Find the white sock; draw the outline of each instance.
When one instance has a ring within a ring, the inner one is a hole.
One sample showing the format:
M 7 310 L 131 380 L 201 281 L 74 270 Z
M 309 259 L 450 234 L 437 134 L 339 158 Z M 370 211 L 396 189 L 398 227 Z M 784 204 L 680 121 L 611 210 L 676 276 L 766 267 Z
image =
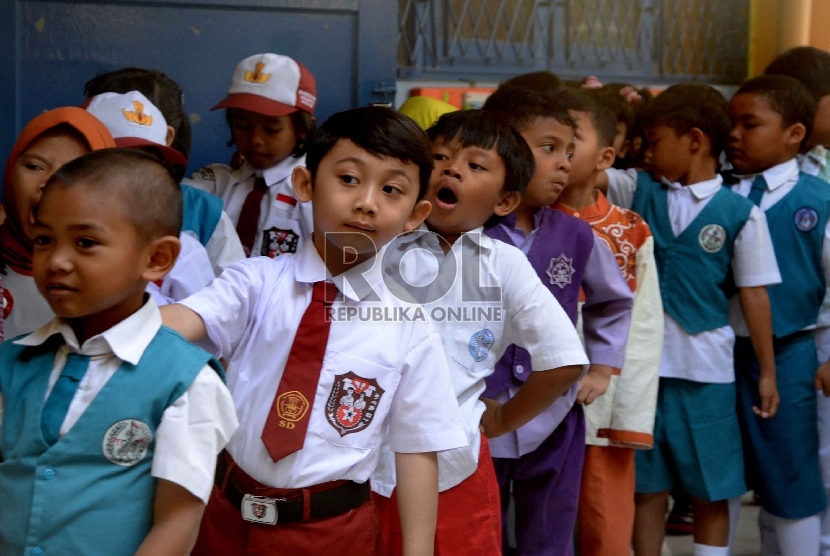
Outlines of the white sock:
M 762 556 L 781 556 L 781 551 L 779 545 L 774 522 L 774 516 L 760 508 L 758 519 L 759 530 L 762 550 Z
M 728 556 L 729 552 L 729 547 L 722 547 L 706 545 L 695 543 L 694 542 L 693 547 L 692 556 Z
M 728 500 L 729 522 L 729 532 L 728 545 L 731 555 L 731 548 L 733 547 L 738 525 L 742 504 L 741 497 L 736 497 Z
M 805 518 L 793 520 L 777 517 L 770 514 L 762 509 L 759 515 L 759 524 L 762 519 L 769 522 L 774 530 L 780 552 L 784 556 L 818 556 L 820 548 L 821 534 L 821 519 L 819 514 Z M 766 556 L 774 553 L 768 551 L 762 530 L 762 555 Z

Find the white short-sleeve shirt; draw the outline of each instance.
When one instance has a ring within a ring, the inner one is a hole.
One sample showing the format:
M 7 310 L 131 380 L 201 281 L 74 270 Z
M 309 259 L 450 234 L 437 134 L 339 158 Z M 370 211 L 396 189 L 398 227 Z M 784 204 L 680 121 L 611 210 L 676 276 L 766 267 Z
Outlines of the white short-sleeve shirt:
M 305 157 L 296 158 L 290 156 L 278 164 L 265 170 L 257 170 L 245 161 L 237 171 L 223 164 L 212 164 L 194 173 L 191 179 L 186 179 L 182 182 L 205 190 L 221 198 L 224 204 L 224 209 L 235 227 L 237 226 L 245 200 L 253 188 L 257 176 L 262 176 L 269 190 L 261 202 L 257 232 L 250 256 L 276 256 L 297 251 L 313 231 L 311 203 L 300 203 L 294 194 L 291 176 L 294 168 L 305 164 Z
M 376 466 L 382 439 L 396 452 L 432 452 L 464 446 L 466 440 L 440 338 L 426 319 L 364 318 L 378 307 L 385 316 L 412 305 L 398 299 L 384 283 L 377 257 L 333 279 L 345 297 L 333 303 L 331 326 L 320 378 L 311 408 L 310 420 L 302 449 L 274 463 L 261 439 L 300 321 L 309 304 L 314 283 L 331 278 L 311 240 L 292 256 L 250 258 L 230 267 L 206 289 L 181 303 L 201 315 L 217 354 L 228 360 L 227 379 L 242 424 L 227 448 L 237 464 L 255 480 L 275 488 L 300 488 L 335 480 L 366 481 Z M 360 430 L 344 430 L 337 411 L 327 411 L 327 406 L 342 407 L 346 378 L 375 386 L 375 412 L 363 412 Z M 356 314 L 351 318 L 344 317 L 351 308 Z
M 431 284 L 417 299 L 422 303 L 442 339 L 469 446 L 439 453 L 439 490 L 444 491 L 460 483 L 477 469 L 480 444 L 480 419 L 486 408 L 479 398 L 485 389 L 485 378 L 492 374 L 498 361 L 512 343 L 529 351 L 533 371 L 543 371 L 571 365 L 585 365 L 589 362 L 573 324 L 558 302 L 540 280 L 524 254 L 517 248 L 484 235 L 481 228 L 466 233 L 454 243 L 450 252 L 445 257 L 437 236 L 422 227 L 415 233 L 398 238 L 386 248 L 397 252 L 387 257 L 384 262 L 394 266 L 400 260 L 400 275 L 407 283 L 420 286 Z M 395 485 L 394 460 L 387 451 L 372 481 L 373 490 L 389 497 Z M 493 295 L 492 301 L 480 301 Z
M 152 476 L 178 484 L 207 503 L 213 485 L 216 457 L 234 433 L 238 424 L 232 398 L 216 371 L 206 365 L 198 374 L 186 392 L 165 410 L 156 433 L 156 443 L 151 472 Z M 48 398 L 63 369 L 69 352 L 92 356 L 89 366 L 76 391 L 60 430 L 61 437 L 68 433 L 101 390 L 124 362 L 136 365 L 162 325 L 160 312 L 151 297 L 140 310 L 106 331 L 87 340 L 81 347 L 71 327 L 59 319 L 55 319 L 15 343 L 31 346 L 42 344 L 55 334 L 61 334 L 66 343 L 58 350 L 44 399 Z
M 678 378 L 705 383 L 734 383 L 733 353 L 735 333 L 729 325 L 720 328 L 690 335 L 669 315 L 665 313 L 665 333 L 660 368 L 660 377 Z M 752 287 L 776 284 L 781 280 L 765 216 L 759 208 L 753 207 L 747 222 L 734 241 L 732 266 L 735 282 L 738 287 Z M 722 177 L 718 175 L 713 179 L 685 186 L 675 183 L 668 183 L 668 213 L 674 235 L 679 236 L 703 210 L 723 185 Z M 631 206 L 636 188 L 637 173 L 633 170 L 606 170 L 609 180 L 609 199 Z M 734 310 L 730 302 L 730 315 Z

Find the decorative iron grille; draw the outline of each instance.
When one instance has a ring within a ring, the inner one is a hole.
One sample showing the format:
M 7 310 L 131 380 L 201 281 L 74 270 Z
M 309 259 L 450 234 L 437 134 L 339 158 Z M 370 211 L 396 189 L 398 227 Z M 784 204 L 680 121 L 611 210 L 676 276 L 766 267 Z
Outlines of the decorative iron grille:
M 404 78 L 497 79 L 529 71 L 550 70 L 566 79 L 580 79 L 587 75 L 654 82 L 688 80 L 736 84 L 745 77 L 747 61 L 749 0 L 399 0 L 399 38 L 398 43 L 399 77 Z

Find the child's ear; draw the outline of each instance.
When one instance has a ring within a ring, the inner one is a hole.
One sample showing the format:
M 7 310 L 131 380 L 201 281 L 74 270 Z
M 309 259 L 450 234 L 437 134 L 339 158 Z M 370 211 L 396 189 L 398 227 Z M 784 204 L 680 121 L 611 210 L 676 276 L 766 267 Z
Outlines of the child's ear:
M 146 267 L 142 275 L 142 279 L 148 282 L 154 282 L 163 278 L 173 267 L 177 259 L 181 249 L 181 244 L 179 238 L 172 236 L 165 236 L 152 241 L 146 248 Z
M 503 217 L 512 213 L 518 206 L 521 200 L 521 196 L 519 192 L 515 191 L 509 191 L 504 194 L 494 208 L 493 213 L 497 216 Z
M 296 166 L 292 173 L 292 180 L 294 192 L 298 200 L 303 203 L 311 201 L 312 197 L 312 183 L 311 172 L 306 168 L 302 166 Z
M 708 148 L 708 137 L 700 128 L 694 127 L 688 132 L 689 138 L 689 149 L 694 153 L 700 152 L 699 151 L 704 148 Z
M 431 203 L 423 198 L 422 200 L 418 201 L 412 211 L 403 228 L 403 232 L 409 232 L 417 228 L 422 223 L 425 221 L 431 211 L 432 207 Z
M 176 132 L 175 128 L 172 128 L 174 127 L 168 125 L 167 130 L 165 142 L 168 147 L 172 145 L 173 141 L 175 140 Z
M 611 167 L 615 161 L 616 157 L 616 152 L 613 147 L 609 146 L 602 149 L 599 153 L 597 160 L 597 166 L 596 168 L 597 172 L 602 172 Z
M 787 145 L 793 145 L 800 146 L 806 135 L 806 128 L 803 123 L 798 122 L 789 126 L 785 130 L 785 141 Z

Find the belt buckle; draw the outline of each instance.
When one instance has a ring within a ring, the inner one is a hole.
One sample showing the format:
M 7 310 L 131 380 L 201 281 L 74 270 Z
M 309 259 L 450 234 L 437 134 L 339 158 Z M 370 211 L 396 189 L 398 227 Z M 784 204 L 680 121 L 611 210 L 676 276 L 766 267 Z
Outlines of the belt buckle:
M 246 521 L 268 525 L 272 525 L 276 524 L 278 519 L 277 500 L 273 498 L 245 494 L 242 500 L 241 507 L 242 516 Z

